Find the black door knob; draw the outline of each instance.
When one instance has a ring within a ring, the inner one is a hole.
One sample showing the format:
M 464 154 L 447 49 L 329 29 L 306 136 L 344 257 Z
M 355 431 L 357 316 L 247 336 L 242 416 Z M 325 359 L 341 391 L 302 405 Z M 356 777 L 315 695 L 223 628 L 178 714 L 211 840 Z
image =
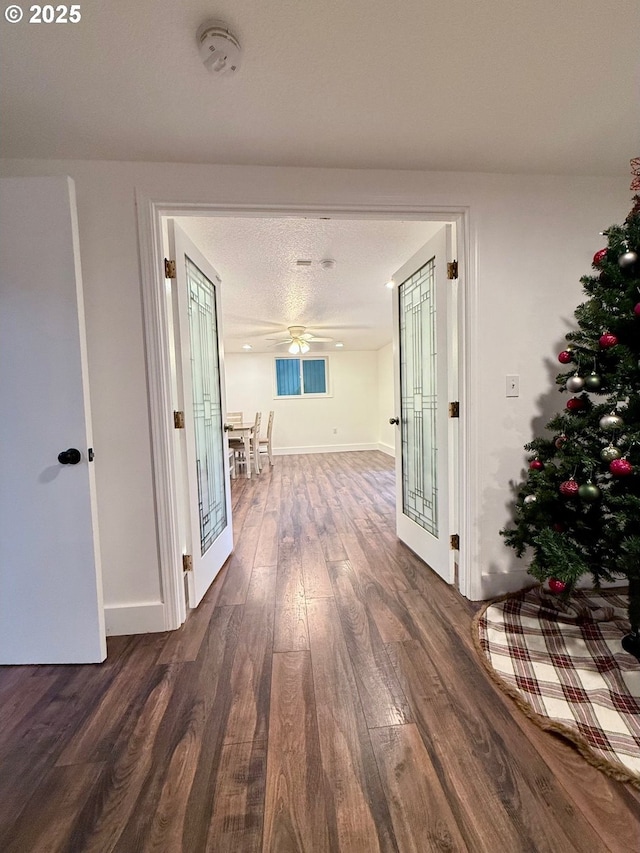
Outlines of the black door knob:
M 78 464 L 81 460 L 81 455 L 80 451 L 74 448 L 71 448 L 58 454 L 58 461 L 62 464 L 68 464 L 73 465 Z
M 389 423 L 392 425 L 397 424 L 395 425 L 399 425 L 400 421 L 398 417 L 394 417 L 389 419 Z

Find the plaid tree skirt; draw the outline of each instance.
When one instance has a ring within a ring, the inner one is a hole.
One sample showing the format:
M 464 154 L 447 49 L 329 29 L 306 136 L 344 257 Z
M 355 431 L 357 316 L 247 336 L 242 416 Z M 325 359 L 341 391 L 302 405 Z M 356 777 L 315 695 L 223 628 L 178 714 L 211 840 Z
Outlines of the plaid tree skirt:
M 474 639 L 485 666 L 503 690 L 513 697 L 521 708 L 542 727 L 562 734 L 574 742 L 586 759 L 615 778 L 630 782 L 640 789 L 640 661 L 620 648 L 621 637 L 630 630 L 627 615 L 628 597 L 619 590 L 574 591 L 568 602 L 538 586 L 486 605 L 474 619 Z

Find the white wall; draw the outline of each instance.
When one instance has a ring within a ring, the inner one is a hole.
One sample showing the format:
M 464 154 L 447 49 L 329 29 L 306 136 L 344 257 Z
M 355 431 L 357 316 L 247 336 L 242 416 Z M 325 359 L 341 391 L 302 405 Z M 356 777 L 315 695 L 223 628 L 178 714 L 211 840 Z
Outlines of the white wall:
M 378 393 L 377 403 L 378 449 L 390 455 L 395 457 L 395 441 L 397 427 L 389 424 L 389 419 L 399 414 L 395 411 L 393 365 L 393 345 L 389 344 L 377 351 L 377 371 Z
M 252 421 L 256 411 L 261 411 L 265 425 L 269 410 L 274 410 L 273 442 L 276 453 L 321 452 L 373 449 L 377 448 L 377 361 L 375 352 L 341 352 L 337 353 L 321 353 L 328 356 L 329 397 L 286 399 L 274 399 L 274 355 L 256 353 L 229 354 L 225 356 L 225 374 L 228 411 L 243 411 L 246 420 Z
M 135 191 L 159 200 L 232 205 L 365 209 L 369 206 L 468 208 L 469 216 L 468 326 L 461 331 L 470 350 L 461 402 L 467 407 L 471 455 L 466 465 L 465 498 L 474 520 L 464 547 L 475 578 L 470 592 L 475 598 L 522 583 L 522 567 L 496 533 L 509 517 L 509 480 L 519 478 L 524 458 L 522 446 L 558 399 L 553 383 L 556 367 L 555 357 L 581 295 L 579 277 L 589 271 L 591 256 L 602 244 L 601 229 L 625 218 L 630 206 L 627 179 L 444 173 L 202 166 L 198 165 L 13 160 L 1 162 L 3 175 L 69 174 L 76 182 L 85 297 L 96 456 L 96 474 L 105 599 L 111 607 L 130 614 L 130 629 L 135 631 L 137 610 L 153 608 L 162 601 L 157 554 L 135 203 Z M 521 397 L 505 399 L 505 374 L 520 373 Z

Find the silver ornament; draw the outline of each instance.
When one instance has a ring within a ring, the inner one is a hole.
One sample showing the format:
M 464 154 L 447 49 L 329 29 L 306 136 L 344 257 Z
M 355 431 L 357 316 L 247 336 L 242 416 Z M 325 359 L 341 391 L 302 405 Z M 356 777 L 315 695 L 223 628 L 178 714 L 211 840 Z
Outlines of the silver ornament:
M 628 268 L 634 265 L 638 260 L 638 255 L 635 251 L 629 250 L 621 255 L 618 259 L 618 265 L 623 269 Z
M 609 462 L 620 458 L 622 454 L 617 448 L 612 445 L 609 445 L 602 450 L 600 455 L 602 460 Z
M 608 431 L 612 430 L 619 429 L 623 426 L 623 422 L 622 418 L 614 414 L 610 414 L 602 417 L 599 422 L 600 427 L 604 430 Z
M 580 376 L 576 374 L 567 379 L 566 384 L 566 389 L 571 393 L 576 393 L 580 392 L 583 388 L 585 384 L 584 380 Z
M 537 499 L 536 495 L 530 494 L 525 497 L 523 502 L 526 504 L 530 504 L 536 502 Z

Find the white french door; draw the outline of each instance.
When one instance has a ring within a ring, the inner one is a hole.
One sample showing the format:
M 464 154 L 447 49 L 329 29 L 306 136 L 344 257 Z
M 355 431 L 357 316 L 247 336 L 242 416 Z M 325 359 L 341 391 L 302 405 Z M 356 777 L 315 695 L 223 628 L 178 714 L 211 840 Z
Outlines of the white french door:
M 100 465 L 100 447 L 96 447 L 94 463 L 89 397 L 83 301 L 74 184 L 68 177 L 48 178 L 13 178 L 0 180 L 0 396 L 3 413 L 0 446 L 0 664 L 32 664 L 101 662 L 106 656 L 106 650 L 93 465 Z
M 394 275 L 394 363 L 396 439 L 396 473 L 397 535 L 436 572 L 450 584 L 454 581 L 454 552 L 451 545 L 455 512 L 455 421 L 449 418 L 449 404 L 456 380 L 456 336 L 452 333 L 455 317 L 455 283 L 447 280 L 447 262 L 452 258 L 452 228 L 446 225 Z
M 172 295 L 176 360 L 176 388 L 177 408 L 184 412 L 185 428 L 176 430 L 178 468 L 182 468 L 182 499 L 177 502 L 182 508 L 183 553 L 191 555 L 192 567 L 187 573 L 188 603 L 191 608 L 196 607 L 232 551 L 233 541 L 228 462 L 228 442 L 223 427 L 223 419 L 226 412 L 223 353 L 221 342 L 220 276 L 175 222 L 169 219 L 168 228 L 171 256 L 176 262 L 176 276 L 172 281 Z

